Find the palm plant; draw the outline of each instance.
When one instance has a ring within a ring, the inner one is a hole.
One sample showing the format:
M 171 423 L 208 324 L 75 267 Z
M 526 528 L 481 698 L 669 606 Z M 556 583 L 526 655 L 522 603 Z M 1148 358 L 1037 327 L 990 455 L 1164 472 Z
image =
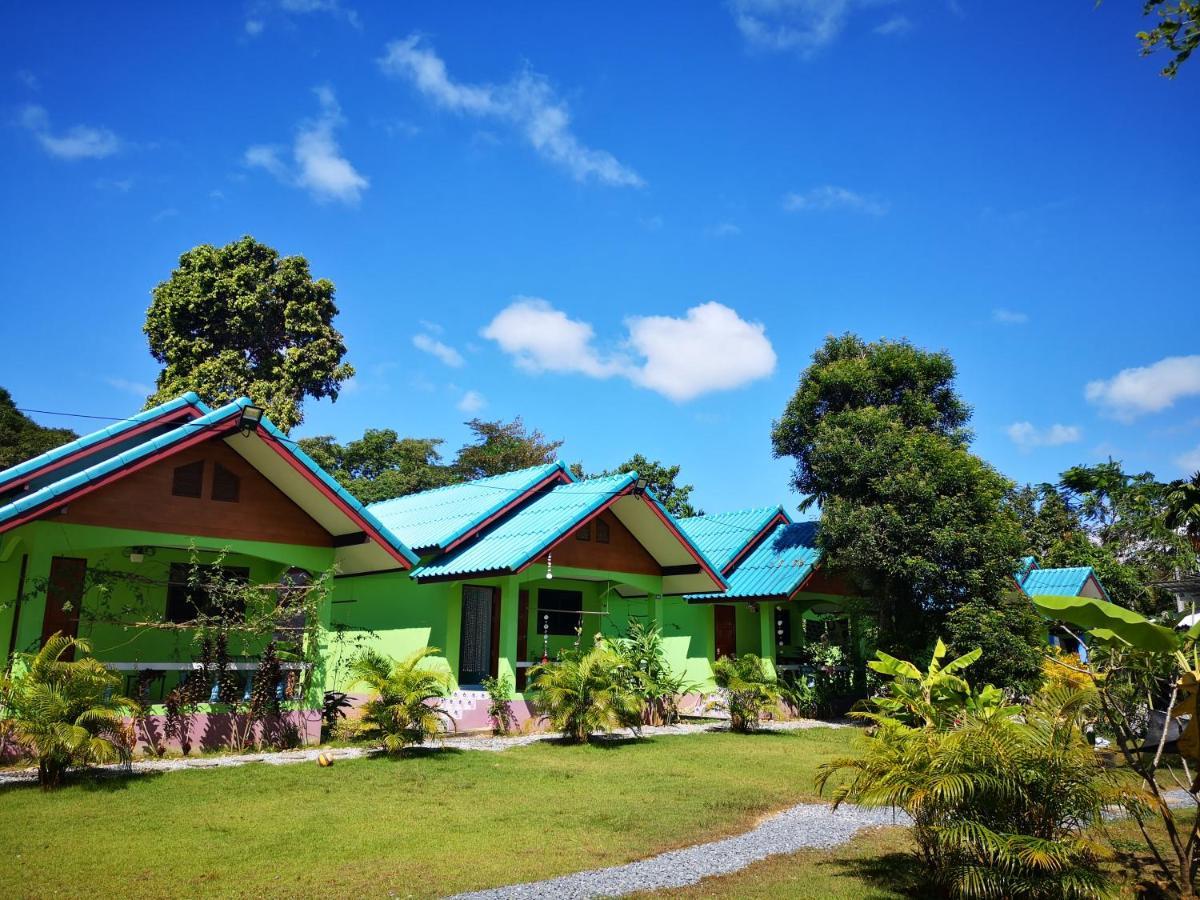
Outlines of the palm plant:
M 6 730 L 37 759 L 39 784 L 45 789 L 57 788 L 68 768 L 128 761 L 132 753 L 132 741 L 124 720 L 139 709 L 135 701 L 116 694 L 122 680 L 89 655 L 92 646 L 84 639 L 55 633 L 36 654 L 19 654 L 18 674 L 12 677 L 6 687 L 7 702 L 4 711 Z M 63 659 L 70 652 L 80 654 L 78 659 Z
M 399 661 L 369 649 L 351 663 L 350 672 L 356 679 L 355 684 L 366 684 L 375 695 L 364 706 L 364 721 L 379 728 L 381 745 L 389 753 L 399 753 L 407 746 L 421 743 L 454 726 L 454 719 L 436 703 L 449 692 L 452 683 L 447 673 L 420 665 L 427 658 L 441 653 L 437 648 L 425 647 Z
M 1178 480 L 1168 485 L 1167 504 L 1165 523 L 1168 528 L 1176 529 L 1182 528 L 1194 544 L 1200 545 L 1200 470 L 1188 480 Z
M 765 712 L 781 703 L 782 695 L 777 682 L 768 675 L 760 658 L 752 653 L 736 658 L 724 657 L 713 663 L 713 673 L 716 684 L 724 692 L 723 702 L 730 716 L 730 727 L 732 731 L 746 733 L 756 728 Z
M 642 721 L 648 725 L 670 725 L 680 720 L 678 698 L 699 688 L 698 684 L 688 680 L 683 674 L 673 674 L 667 662 L 666 651 L 661 628 L 657 623 L 646 624 L 632 618 L 624 635 L 617 637 L 604 636 L 600 640 L 609 649 L 624 659 L 629 668 L 630 687 L 641 696 L 643 702 Z
M 587 742 L 592 733 L 599 731 L 607 732 L 622 727 L 629 727 L 637 731 L 641 724 L 642 698 L 631 683 L 638 675 L 621 656 L 602 643 L 587 651 L 566 654 L 557 661 L 533 667 L 530 674 L 540 707 L 554 728 L 562 732 L 565 741 L 577 743 Z
M 916 843 L 924 868 L 941 889 L 960 897 L 1088 898 L 1106 896 L 1109 886 L 1099 864 L 1108 851 L 1087 836 L 1099 824 L 1104 806 L 1113 803 L 1144 811 L 1143 797 L 1097 758 L 1082 731 L 1099 704 L 1095 691 L 1066 687 L 1048 688 L 1034 698 L 1018 716 L 975 711 L 964 701 L 952 723 L 910 725 L 881 712 L 876 717 L 877 728 L 860 738 L 861 756 L 833 760 L 822 766 L 817 783 L 822 789 L 841 777 L 832 792 L 834 806 L 847 801 L 869 806 L 901 808 L 913 818 Z

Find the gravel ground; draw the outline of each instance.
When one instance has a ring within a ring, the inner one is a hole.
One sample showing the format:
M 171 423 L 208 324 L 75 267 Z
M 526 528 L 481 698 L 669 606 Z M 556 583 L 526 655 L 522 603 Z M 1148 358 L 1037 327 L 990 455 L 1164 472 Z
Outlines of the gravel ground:
M 735 872 L 769 856 L 813 848 L 830 848 L 847 842 L 860 830 L 876 826 L 909 824 L 908 818 L 902 813 L 845 806 L 834 812 L 825 804 L 800 804 L 768 818 L 752 830 L 741 835 L 669 852 L 625 865 L 577 873 L 549 880 L 514 885 L 459 895 L 454 900 L 577 900 L 584 898 L 614 897 L 643 891 L 682 887 L 693 884 L 704 878 Z
M 92 770 L 91 774 L 106 776 L 159 773 L 200 769 L 208 769 L 259 763 L 282 765 L 314 761 L 322 751 L 336 760 L 359 758 L 377 752 L 372 749 L 355 747 L 322 750 L 318 748 L 277 752 L 161 759 L 140 759 L 127 766 L 105 766 Z M 423 745 L 429 748 L 501 752 L 518 746 L 559 739 L 557 734 L 535 734 L 504 737 L 484 736 L 449 736 Z M 675 726 L 649 727 L 642 729 L 643 736 L 687 734 L 724 730 L 726 726 L 709 723 L 689 723 Z M 16 769 L 0 769 L 0 787 L 35 782 L 37 771 L 35 767 Z M 849 727 L 844 724 L 810 720 L 796 720 L 763 724 L 764 730 L 791 730 L 826 727 Z M 598 740 L 626 740 L 633 737 L 633 732 L 625 728 Z

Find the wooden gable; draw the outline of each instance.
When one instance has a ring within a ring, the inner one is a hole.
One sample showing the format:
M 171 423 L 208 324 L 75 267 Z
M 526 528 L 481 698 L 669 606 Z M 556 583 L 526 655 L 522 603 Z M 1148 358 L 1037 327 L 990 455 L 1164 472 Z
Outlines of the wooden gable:
M 798 592 L 850 597 L 855 595 L 853 590 L 847 578 L 842 573 L 833 573 L 822 567 L 814 570 L 802 584 Z
M 333 543 L 329 533 L 218 436 L 174 454 L 70 502 L 56 521 L 80 524 L 241 540 L 252 540 L 326 547 Z
M 662 575 L 662 568 L 657 561 L 611 511 L 605 510 L 588 522 L 583 528 L 564 537 L 550 549 L 555 565 L 639 574 Z M 607 544 L 598 539 L 599 533 L 607 527 Z M 580 539 L 579 533 L 586 530 L 587 540 Z

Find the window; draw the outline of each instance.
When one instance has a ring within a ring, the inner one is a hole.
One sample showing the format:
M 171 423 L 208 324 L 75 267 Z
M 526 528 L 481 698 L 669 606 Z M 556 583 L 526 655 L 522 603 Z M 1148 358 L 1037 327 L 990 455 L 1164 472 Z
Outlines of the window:
M 606 544 L 610 543 L 610 527 L 607 521 L 601 518 L 595 521 L 596 531 L 596 542 Z
M 200 460 L 195 462 L 182 465 L 173 469 L 172 494 L 179 497 L 198 498 L 202 496 L 204 461 Z
M 538 615 L 537 622 L 537 631 L 542 634 L 547 624 L 549 634 L 574 636 L 581 619 L 583 596 L 581 592 L 560 590 L 538 589 L 537 594 Z
M 825 624 L 823 620 L 807 618 L 805 620 L 805 637 L 808 642 L 814 642 L 819 641 L 825 637 Z
M 240 477 L 219 463 L 215 463 L 214 467 L 211 499 L 215 501 L 230 502 L 239 502 Z
M 238 617 L 244 615 L 244 598 L 229 595 L 219 589 L 222 584 L 245 584 L 249 582 L 249 569 L 245 567 L 229 567 L 201 566 L 193 578 L 192 564 L 187 563 L 171 563 L 167 592 L 166 618 L 168 622 L 183 623 L 194 621 L 198 616 L 223 614 Z
M 775 622 L 776 644 L 780 646 L 786 646 L 791 645 L 792 641 L 791 636 L 791 616 L 789 610 L 776 608 L 775 613 Z
M 578 529 L 575 534 L 577 540 L 582 541 L 591 541 L 591 525 L 589 523 Z

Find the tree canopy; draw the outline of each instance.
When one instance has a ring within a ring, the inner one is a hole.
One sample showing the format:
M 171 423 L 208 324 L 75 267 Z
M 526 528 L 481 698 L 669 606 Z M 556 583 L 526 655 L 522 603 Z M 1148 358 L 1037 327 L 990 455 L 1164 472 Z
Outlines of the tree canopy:
M 475 440 L 463 446 L 459 451 L 453 466 L 457 475 L 456 480 L 468 480 L 490 476 L 553 462 L 563 441 L 551 441 L 539 430 L 528 430 L 519 416 L 510 422 L 500 420 L 490 421 L 475 418 L 465 423 L 475 435 Z
M 193 389 L 207 402 L 221 405 L 244 394 L 263 406 L 273 422 L 286 432 L 303 421 L 302 404 L 306 397 L 337 399 L 341 385 L 355 373 L 343 359 L 347 351 L 341 334 L 331 325 L 338 311 L 334 301 L 334 285 L 326 279 L 313 280 L 307 260 L 301 256 L 281 257 L 277 251 L 247 236 L 223 247 L 202 244 L 184 253 L 170 278 L 155 287 L 144 326 L 152 356 L 164 366 L 157 377 L 155 394 L 147 400 L 148 407 Z
M 19 410 L 9 391 L 0 386 L 0 470 L 9 468 L 73 440 L 79 436 L 73 431 L 65 428 L 51 428 L 40 425 Z
M 1137 36 L 1142 43 L 1142 56 L 1149 56 L 1163 48 L 1173 55 L 1161 72 L 1165 77 L 1174 78 L 1180 67 L 1200 45 L 1200 3 L 1195 0 L 1145 0 L 1142 13 L 1147 16 L 1155 15 L 1158 20 L 1153 28 L 1139 32 Z
M 968 449 L 970 409 L 954 388 L 955 366 L 948 354 L 925 351 L 905 341 L 866 342 L 849 334 L 831 338 L 816 352 L 772 434 L 775 455 L 795 458 L 793 487 L 821 503 L 820 539 L 832 565 L 852 575 L 876 608 L 881 648 L 923 656 L 948 611 L 972 600 L 992 601 L 1010 588 L 1023 542 L 1016 516 L 1004 501 L 1012 485 Z
M 443 464 L 438 449 L 445 441 L 435 438 L 400 438 L 393 429 L 367 429 L 363 437 L 343 445 L 338 444 L 332 436 L 325 435 L 299 439 L 298 444 L 303 450 L 361 501 L 368 503 L 389 499 L 441 486 L 454 480 L 452 470 Z
M 651 461 L 641 454 L 636 454 L 612 470 L 599 473 L 605 476 L 636 471 L 640 477 L 645 479 L 653 489 L 656 497 L 670 513 L 678 517 L 687 517 L 704 514 L 702 510 L 697 510 L 690 502 L 690 496 L 695 486 L 691 484 L 676 484 L 681 469 L 679 465 L 670 466 L 657 460 Z

